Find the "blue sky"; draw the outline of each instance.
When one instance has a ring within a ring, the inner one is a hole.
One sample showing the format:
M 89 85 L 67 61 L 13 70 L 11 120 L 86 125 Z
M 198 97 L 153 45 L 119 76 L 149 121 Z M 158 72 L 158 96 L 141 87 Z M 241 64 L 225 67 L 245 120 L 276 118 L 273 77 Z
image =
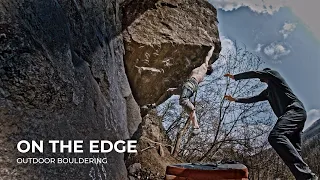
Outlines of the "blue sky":
M 320 3 L 315 0 L 309 0 L 308 4 L 293 0 L 292 1 L 280 0 L 266 0 L 262 1 L 258 0 L 224 0 L 209 0 L 218 10 L 218 15 L 220 36 L 221 40 L 229 43 L 221 43 L 225 46 L 232 46 L 235 41 L 239 44 L 244 44 L 250 50 L 260 56 L 267 66 L 277 70 L 282 74 L 297 96 L 301 99 L 305 106 L 308 113 L 308 119 L 306 124 L 306 128 L 310 126 L 315 120 L 320 119 L 320 70 L 320 27 L 319 22 L 314 15 L 315 11 L 311 14 L 309 11 Z M 304 5 L 307 10 L 299 6 Z

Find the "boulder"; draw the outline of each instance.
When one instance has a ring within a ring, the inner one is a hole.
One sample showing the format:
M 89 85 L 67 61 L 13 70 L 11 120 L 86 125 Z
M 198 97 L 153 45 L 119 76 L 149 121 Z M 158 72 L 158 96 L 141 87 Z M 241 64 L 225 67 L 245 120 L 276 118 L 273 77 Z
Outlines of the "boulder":
M 97 139 L 113 141 L 127 139 L 135 132 L 141 120 L 139 107 L 133 98 L 124 68 L 123 59 L 124 52 L 119 1 L 115 0 L 77 1 L 64 0 L 60 1 L 44 0 L 3 0 L 0 4 L 0 122 L 1 126 L 0 137 L 0 179 L 107 179 L 122 180 L 127 178 L 127 173 L 124 161 L 124 155 L 114 152 L 103 154 L 91 154 L 88 150 L 88 141 Z M 108 164 L 49 164 L 45 165 L 19 164 L 15 161 L 19 157 L 77 157 L 108 157 Z M 47 140 L 84 140 L 84 153 L 75 154 L 63 153 L 52 153 Z M 15 146 L 20 140 L 37 141 L 43 140 L 45 153 L 19 153 Z
M 202 0 L 138 0 L 136 1 L 126 1 L 123 6 L 123 31 L 125 50 L 125 65 L 126 71 L 133 94 L 137 102 L 140 106 L 150 103 L 154 103 L 168 88 L 180 86 L 188 77 L 192 69 L 202 64 L 207 53 L 213 44 L 215 48 L 214 54 L 211 63 L 216 60 L 221 49 L 217 24 L 217 13 L 215 8 L 209 2 Z
M 62 0 L 58 1 L 46 0 L 3 0 L 0 4 L 0 122 L 1 126 L 0 137 L 0 178 L 5 179 L 103 179 L 123 180 L 128 178 L 123 154 L 113 152 L 105 154 L 91 154 L 88 150 L 88 141 L 97 139 L 114 141 L 127 139 L 138 133 L 137 129 L 142 126 L 139 105 L 153 102 L 169 87 L 177 86 L 183 82 L 194 67 L 199 66 L 212 45 L 216 46 L 214 61 L 220 51 L 220 44 L 217 27 L 216 10 L 207 2 L 203 0 L 158 1 L 152 0 L 116 0 L 74 1 Z M 108 157 L 108 164 L 49 164 L 45 165 L 19 164 L 15 161 L 19 157 L 64 157 L 68 158 L 89 157 Z M 47 140 L 84 140 L 84 153 L 52 153 Z M 19 153 L 15 146 L 22 140 L 45 141 L 45 149 L 43 153 Z M 161 146 L 165 150 L 153 149 L 155 157 L 166 161 L 158 166 L 162 169 L 168 164 L 177 161 L 169 156 L 170 152 Z M 149 141 L 162 141 L 145 129 L 147 139 L 140 142 L 142 148 L 148 147 Z M 148 155 L 140 157 L 157 165 L 156 161 L 148 160 Z M 157 133 L 161 131 L 156 127 L 149 127 Z
M 134 136 L 138 141 L 137 150 L 137 154 L 131 154 L 128 158 L 126 162 L 128 169 L 130 175 L 133 175 L 133 169 L 135 169 L 134 174 L 135 177 L 142 176 L 142 179 L 164 179 L 166 168 L 167 166 L 172 164 L 181 163 L 181 160 L 174 158 L 171 154 L 173 150 L 172 142 L 166 134 L 164 128 L 162 124 L 161 117 L 157 115 L 157 111 L 154 109 L 149 111 L 147 115 L 143 117 L 142 122 Z M 134 166 L 139 168 L 133 168 Z M 135 170 L 139 169 L 139 171 Z

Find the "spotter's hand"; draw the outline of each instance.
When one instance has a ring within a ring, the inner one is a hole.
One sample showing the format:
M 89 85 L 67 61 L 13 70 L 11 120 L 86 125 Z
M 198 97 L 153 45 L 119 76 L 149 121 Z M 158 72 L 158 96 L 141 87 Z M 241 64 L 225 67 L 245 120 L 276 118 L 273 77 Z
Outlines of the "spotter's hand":
M 232 79 L 234 79 L 234 75 L 233 75 L 229 73 L 228 73 L 224 75 L 224 77 L 228 77 Z
M 224 98 L 229 101 L 235 101 L 237 100 L 230 95 L 225 95 Z

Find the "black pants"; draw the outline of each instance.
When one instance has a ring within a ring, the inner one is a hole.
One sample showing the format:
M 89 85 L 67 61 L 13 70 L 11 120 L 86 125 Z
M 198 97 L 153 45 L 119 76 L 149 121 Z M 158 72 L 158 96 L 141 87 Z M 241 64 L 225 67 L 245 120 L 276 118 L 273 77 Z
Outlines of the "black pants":
M 311 171 L 308 166 L 303 160 L 301 156 L 301 135 L 306 119 L 306 113 L 304 109 L 293 107 L 287 110 L 285 114 L 280 117 L 277 122 L 270 134 L 268 140 L 270 144 L 275 150 L 289 168 L 297 180 L 306 180 L 311 178 Z

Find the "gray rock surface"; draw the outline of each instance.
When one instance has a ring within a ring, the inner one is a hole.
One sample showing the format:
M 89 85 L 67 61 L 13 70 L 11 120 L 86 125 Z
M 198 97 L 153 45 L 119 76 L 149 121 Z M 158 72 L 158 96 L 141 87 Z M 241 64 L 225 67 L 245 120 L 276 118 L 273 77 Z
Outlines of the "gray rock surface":
M 80 1 L 26 0 L 5 0 L 0 2 L 0 122 L 1 126 L 0 137 L 0 179 L 107 179 L 122 180 L 127 178 L 126 168 L 123 159 L 123 154 L 114 153 L 104 154 L 90 154 L 86 148 L 84 154 L 53 154 L 47 148 L 43 154 L 19 154 L 16 148 L 17 142 L 23 139 L 28 140 L 42 140 L 46 142 L 51 139 L 66 140 L 85 140 L 84 147 L 88 147 L 87 141 L 94 139 L 103 139 L 115 141 L 119 139 L 126 139 L 130 137 L 141 120 L 139 108 L 132 97 L 130 87 L 125 72 L 123 62 L 124 49 L 122 40 L 119 1 L 113 0 Z M 104 165 L 61 165 L 56 164 L 46 165 L 19 165 L 15 162 L 17 157 L 94 157 L 107 157 L 109 163 Z
M 90 154 L 88 148 L 88 141 L 96 139 L 115 141 L 121 139 L 128 139 L 135 133 L 141 121 L 139 105 L 154 101 L 166 88 L 183 82 L 192 69 L 200 64 L 212 44 L 216 45 L 216 57 L 220 50 L 220 44 L 216 22 L 216 10 L 204 0 L 154 1 L 141 0 L 135 1 L 128 0 L 123 4 L 124 16 L 121 15 L 121 0 L 96 1 L 54 0 L 1 0 L 0 5 L 0 142 L 0 179 L 103 179 L 122 180 L 128 178 L 123 154 L 113 152 L 106 154 Z M 108 164 L 101 165 L 85 164 L 80 165 L 60 164 L 37 165 L 16 163 L 17 157 L 108 157 Z M 47 144 L 48 140 L 84 140 L 84 154 L 52 153 Z M 20 154 L 15 145 L 21 140 L 43 140 L 45 144 L 44 154 L 30 153 Z M 160 21 L 160 15 L 167 13 L 171 16 Z M 124 65 L 124 54 L 126 54 L 126 65 Z M 152 22 L 156 22 L 149 27 L 147 23 Z M 150 59 L 149 65 L 143 62 Z M 157 140 L 150 134 L 150 139 Z M 151 17 L 144 21 L 144 17 Z M 155 127 L 150 129 L 159 130 Z
M 129 174 L 134 174 L 141 169 L 141 164 L 139 163 L 135 163 L 131 165 L 128 167 L 128 170 Z

